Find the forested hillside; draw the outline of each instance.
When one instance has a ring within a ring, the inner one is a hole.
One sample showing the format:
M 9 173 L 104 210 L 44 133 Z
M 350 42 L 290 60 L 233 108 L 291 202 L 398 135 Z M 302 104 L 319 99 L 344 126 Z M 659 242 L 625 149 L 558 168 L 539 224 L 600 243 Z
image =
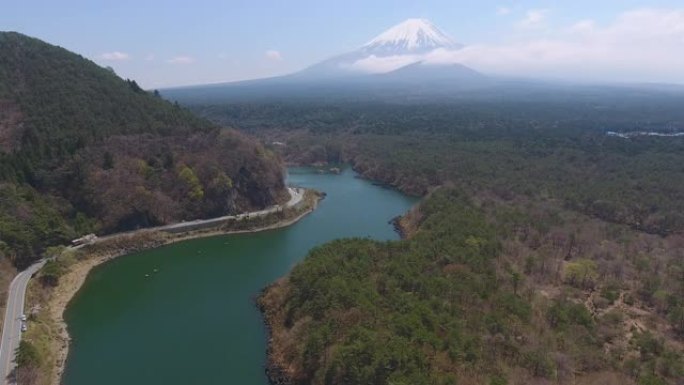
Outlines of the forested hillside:
M 89 232 L 105 233 L 167 223 L 192 218 L 207 217 L 267 206 L 285 198 L 281 164 L 277 156 L 256 142 L 236 132 L 225 130 L 150 92 L 142 90 L 135 81 L 121 79 L 114 72 L 66 50 L 17 33 L 4 32 L 0 34 L 0 200 L 0 252 L 21 267 L 40 256 L 45 246 L 64 242 Z
M 443 188 L 434 193 L 401 222 L 410 239 L 384 243 L 361 239 L 335 241 L 316 249 L 285 278 L 267 289 L 260 301 L 272 331 L 269 373 L 273 383 L 312 384 L 473 384 L 593 384 L 616 385 L 641 384 L 679 384 L 684 375 L 684 361 L 681 340 L 684 333 L 683 237 L 663 239 L 560 210 L 545 202 L 503 202 L 493 197 L 479 197 L 474 201 L 458 190 Z

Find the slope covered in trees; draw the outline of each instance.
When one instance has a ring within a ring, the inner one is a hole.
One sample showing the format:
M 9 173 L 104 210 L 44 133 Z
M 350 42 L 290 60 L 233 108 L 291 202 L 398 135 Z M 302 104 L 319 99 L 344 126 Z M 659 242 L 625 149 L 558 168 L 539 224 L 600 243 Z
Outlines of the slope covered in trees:
M 599 384 L 678 384 L 684 373 L 684 361 L 680 337 L 684 335 L 684 294 L 681 237 L 664 240 L 656 236 L 639 234 L 624 226 L 609 225 L 583 216 L 561 211 L 551 205 L 528 202 L 505 203 L 493 197 L 469 198 L 463 193 L 453 189 L 439 189 L 402 221 L 410 239 L 383 243 L 363 239 L 339 240 L 315 249 L 288 276 L 267 289 L 260 300 L 272 332 L 270 343 L 270 375 L 274 383 L 311 384 Z
M 46 245 L 63 242 L 88 232 L 104 233 L 166 223 L 179 220 L 218 215 L 267 206 L 285 198 L 281 164 L 277 157 L 258 143 L 234 131 L 224 130 L 184 109 L 140 88 L 135 81 L 121 79 L 115 73 L 69 51 L 17 33 L 1 32 L 0 37 L 0 226 L 0 252 L 14 260 L 17 265 L 23 265 L 38 257 Z

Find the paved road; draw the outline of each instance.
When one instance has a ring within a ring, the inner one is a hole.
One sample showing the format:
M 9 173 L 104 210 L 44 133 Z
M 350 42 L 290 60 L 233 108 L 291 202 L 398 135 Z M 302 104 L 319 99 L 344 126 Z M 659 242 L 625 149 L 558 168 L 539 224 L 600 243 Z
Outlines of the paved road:
M 151 230 L 174 231 L 183 231 L 186 229 L 190 229 L 201 226 L 209 226 L 215 223 L 220 223 L 230 219 L 238 219 L 248 217 L 263 216 L 275 212 L 283 207 L 292 207 L 299 203 L 303 198 L 305 189 L 296 188 L 288 188 L 291 198 L 285 205 L 275 205 L 263 210 L 252 212 L 231 216 L 226 216 L 203 220 L 188 221 L 159 227 L 151 228 Z
M 141 231 L 160 231 L 179 232 L 192 230 L 193 228 L 206 226 L 210 226 L 211 224 L 220 223 L 230 219 L 237 219 L 247 217 L 262 216 L 276 211 L 284 207 L 292 207 L 302 201 L 306 189 L 287 187 L 291 197 L 289 201 L 284 205 L 275 205 L 263 210 L 236 215 L 219 217 L 203 220 L 186 221 L 173 224 L 155 227 L 151 227 L 108 235 L 97 238 L 95 242 L 99 242 L 125 235 L 131 235 Z
M 14 384 L 13 379 L 8 380 L 8 376 L 12 373 L 16 365 L 14 358 L 21 338 L 21 328 L 22 322 L 20 318 L 24 311 L 25 292 L 30 278 L 45 264 L 45 260 L 41 260 L 18 274 L 10 284 L 5 318 L 0 345 L 0 385 Z M 182 231 L 183 229 L 220 222 L 233 218 L 261 216 L 277 211 L 283 207 L 293 207 L 303 199 L 305 189 L 288 188 L 291 198 L 284 206 L 273 206 L 263 210 L 232 216 L 227 216 L 205 220 L 189 221 L 145 230 L 171 230 Z M 112 237 L 122 235 L 113 233 L 113 235 L 96 239 L 100 241 Z
M 16 365 L 14 361 L 15 353 L 19 345 L 21 337 L 21 326 L 22 322 L 20 318 L 24 311 L 25 292 L 29 281 L 32 275 L 36 273 L 46 263 L 43 259 L 18 274 L 11 283 L 9 288 L 7 305 L 0 345 L 0 384 L 15 383 L 6 379 L 13 371 Z

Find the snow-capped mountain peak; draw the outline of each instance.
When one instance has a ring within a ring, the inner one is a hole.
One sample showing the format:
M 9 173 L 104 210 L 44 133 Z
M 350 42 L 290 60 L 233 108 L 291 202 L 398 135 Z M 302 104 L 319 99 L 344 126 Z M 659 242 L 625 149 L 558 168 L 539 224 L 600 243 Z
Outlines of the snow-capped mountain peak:
M 381 54 L 398 54 L 429 51 L 439 48 L 461 48 L 462 46 L 454 41 L 452 38 L 440 30 L 428 20 L 424 19 L 409 19 L 385 31 L 370 41 L 362 47 L 363 50 Z
M 429 56 L 437 51 L 436 55 L 441 58 L 447 57 L 447 62 L 449 54 L 459 50 L 464 47 L 427 20 L 414 18 L 406 20 L 387 30 L 356 50 L 339 55 L 311 66 L 295 74 L 295 77 L 313 79 L 338 78 L 368 74 L 379 74 L 388 73 L 409 65 L 421 62 L 432 64 Z M 436 70 L 436 66 L 423 66 L 414 70 L 423 73 Z

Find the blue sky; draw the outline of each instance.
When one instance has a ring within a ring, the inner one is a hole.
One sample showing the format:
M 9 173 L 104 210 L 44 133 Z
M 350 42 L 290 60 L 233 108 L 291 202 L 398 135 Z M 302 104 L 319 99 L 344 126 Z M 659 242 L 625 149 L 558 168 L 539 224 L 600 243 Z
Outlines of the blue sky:
M 332 1 L 318 0 L 246 1 L 240 0 L 218 1 L 143 0 L 87 1 L 7 0 L 0 11 L 0 30 L 12 30 L 31 35 L 79 53 L 103 65 L 110 65 L 122 76 L 137 79 L 144 87 L 159 87 L 228 81 L 269 76 L 291 72 L 328 57 L 354 49 L 389 27 L 408 18 L 419 17 L 428 19 L 462 43 L 476 47 L 463 60 L 470 64 L 480 65 L 485 71 L 528 75 L 522 67 L 528 65 L 539 46 L 545 41 L 544 61 L 564 55 L 592 55 L 578 45 L 590 46 L 595 41 L 605 40 L 618 20 L 626 13 L 642 10 L 655 10 L 655 14 L 642 14 L 621 26 L 648 24 L 639 28 L 659 27 L 659 19 L 670 18 L 671 29 L 662 32 L 672 39 L 662 52 L 679 48 L 679 27 L 684 30 L 684 2 L 672 0 L 637 1 L 633 0 L 516 1 L 398 0 L 358 0 Z M 660 56 L 659 51 L 653 54 L 661 61 L 673 62 L 672 68 L 657 68 L 650 72 L 623 67 L 625 80 L 684 82 L 677 69 L 679 57 Z M 570 74 L 553 70 L 554 62 L 548 62 L 546 68 L 534 60 L 536 66 L 528 72 L 539 72 L 548 77 L 563 77 Z M 506 68 L 493 62 L 514 60 L 507 57 L 515 50 L 524 50 L 531 57 L 519 58 L 518 68 Z M 612 74 L 609 62 L 599 69 L 587 68 L 589 78 Z M 582 41 L 576 39 L 582 25 L 593 28 Z M 597 46 L 592 49 L 595 55 L 604 48 Z M 614 40 L 611 47 L 624 44 Z M 637 17 L 646 17 L 653 26 Z M 606 59 L 596 56 L 597 62 Z M 636 31 L 641 37 L 645 31 Z M 652 45 L 645 41 L 639 44 Z

